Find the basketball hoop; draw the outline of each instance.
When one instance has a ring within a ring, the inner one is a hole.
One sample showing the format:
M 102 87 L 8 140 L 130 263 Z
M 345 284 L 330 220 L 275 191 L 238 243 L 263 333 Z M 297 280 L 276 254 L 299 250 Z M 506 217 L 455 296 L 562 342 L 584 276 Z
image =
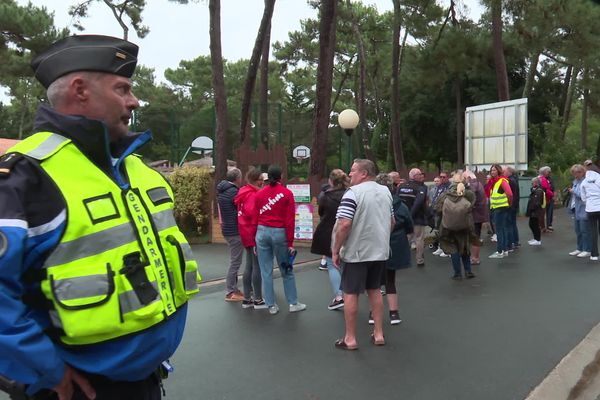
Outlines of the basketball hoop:
M 294 158 L 297 160 L 298 164 L 301 164 L 303 160 L 307 159 L 309 157 L 303 156 L 295 156 Z
M 292 155 L 298 162 L 298 164 L 301 164 L 303 160 L 304 160 L 310 157 L 310 150 L 307 146 L 301 145 L 293 149 Z

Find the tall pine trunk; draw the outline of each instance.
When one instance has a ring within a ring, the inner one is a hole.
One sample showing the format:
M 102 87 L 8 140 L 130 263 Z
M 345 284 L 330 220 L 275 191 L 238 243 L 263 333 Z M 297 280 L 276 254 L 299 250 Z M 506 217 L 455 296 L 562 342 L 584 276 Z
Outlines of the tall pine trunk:
M 496 74 L 498 97 L 499 101 L 505 101 L 510 99 L 507 69 L 504 55 L 502 35 L 503 26 L 502 17 L 502 7 L 501 0 L 492 0 L 491 6 L 492 24 L 492 32 L 493 42 L 494 58 Z
M 267 27 L 270 26 L 275 4 L 275 0 L 265 0 L 265 5 L 263 14 L 255 42 L 247 73 L 244 89 L 241 109 L 240 124 L 240 142 L 245 145 L 249 145 L 249 136 L 247 127 L 249 126 L 251 101 L 262 51 L 267 36 Z
M 586 151 L 588 144 L 588 121 L 589 99 L 589 90 L 588 86 L 589 82 L 589 69 L 585 67 L 583 74 L 583 83 L 585 86 L 583 92 L 582 112 L 581 131 L 581 148 Z
M 566 136 L 566 132 L 568 125 L 570 117 L 574 93 L 577 82 L 577 77 L 579 73 L 580 67 L 578 66 L 573 68 L 573 72 L 567 92 L 564 107 L 562 118 L 560 135 L 562 140 L 564 140 Z
M 220 0 L 209 0 L 210 25 L 209 29 L 210 37 L 210 46 L 212 73 L 212 82 L 215 100 L 216 120 L 216 145 L 215 184 L 224 179 L 227 171 L 228 130 L 227 101 L 223 69 L 223 61 L 221 45 L 220 8 Z
M 316 96 L 313 127 L 313 137 L 311 149 L 310 172 L 311 183 L 316 187 L 325 174 L 326 164 L 326 153 L 328 130 L 330 118 L 330 107 L 332 91 L 333 69 L 333 64 L 335 51 L 336 35 L 336 22 L 337 16 L 338 0 L 322 0 L 320 8 L 319 41 L 319 58 L 317 70 Z
M 399 93 L 400 51 L 400 39 L 401 17 L 400 0 L 393 0 L 394 8 L 394 22 L 392 38 L 392 52 L 391 95 L 391 131 L 392 143 L 395 167 L 396 171 L 403 171 L 406 169 L 403 151 L 401 130 L 400 129 L 400 116 Z
M 267 28 L 266 35 L 263 45 L 260 67 L 259 94 L 259 125 L 260 139 L 265 149 L 269 149 L 269 120 L 268 85 L 269 63 L 270 39 L 271 23 L 269 23 Z
M 539 60 L 540 53 L 541 52 L 537 51 L 531 56 L 529 69 L 527 75 L 525 84 L 522 95 L 523 98 L 528 98 L 533 90 L 533 86 L 535 79 L 535 75 L 537 71 L 537 67 Z

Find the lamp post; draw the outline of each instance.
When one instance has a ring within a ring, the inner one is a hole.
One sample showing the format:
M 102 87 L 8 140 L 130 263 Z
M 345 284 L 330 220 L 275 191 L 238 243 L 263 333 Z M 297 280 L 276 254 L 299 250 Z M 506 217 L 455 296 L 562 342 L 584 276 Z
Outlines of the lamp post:
M 339 126 L 343 129 L 347 136 L 347 158 L 348 166 L 347 171 L 349 171 L 352 165 L 351 158 L 351 136 L 354 130 L 359 122 L 359 117 L 355 110 L 349 109 L 344 109 L 338 116 L 338 122 Z

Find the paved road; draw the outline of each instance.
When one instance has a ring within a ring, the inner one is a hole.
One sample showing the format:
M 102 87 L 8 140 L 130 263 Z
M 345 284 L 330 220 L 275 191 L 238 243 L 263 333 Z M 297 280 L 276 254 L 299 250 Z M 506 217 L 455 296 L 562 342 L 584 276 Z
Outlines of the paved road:
M 242 310 L 238 304 L 224 303 L 221 291 L 204 293 L 192 302 L 184 341 L 174 359 L 177 370 L 166 384 L 168 398 L 181 400 L 192 399 L 361 399 L 365 398 L 440 399 L 523 399 L 546 375 L 600 320 L 600 263 L 567 256 L 574 245 L 571 223 L 562 210 L 557 210 L 556 233 L 543 237 L 543 246 L 536 248 L 526 246 L 505 260 L 485 260 L 476 270 L 478 277 L 472 281 L 452 282 L 449 260 L 428 255 L 424 269 L 413 268 L 399 273 L 398 282 L 403 323 L 395 327 L 385 326 L 387 346 L 374 348 L 368 341 L 370 329 L 366 322 L 368 312 L 365 298 L 361 303 L 359 331 L 360 349 L 355 352 L 345 352 L 334 348 L 333 341 L 343 334 L 343 314 L 325 309 L 331 297 L 326 273 L 318 271 L 314 265 L 307 266 L 297 276 L 300 300 L 308 304 L 308 310 L 298 314 L 281 313 L 272 317 L 265 311 Z M 524 218 L 520 222 L 523 244 L 531 237 Z M 280 304 L 284 301 L 280 281 L 275 281 Z M 493 245 L 487 244 L 481 255 L 493 253 Z
M 505 260 L 485 260 L 476 269 L 477 279 L 459 282 L 450 280 L 451 269 L 449 260 L 427 255 L 425 268 L 412 268 L 397 274 L 402 323 L 394 327 L 385 325 L 386 347 L 374 347 L 368 340 L 371 329 L 366 322 L 368 310 L 365 297 L 360 303 L 358 336 L 360 348 L 355 352 L 345 352 L 334 348 L 333 341 L 343 334 L 343 313 L 326 309 L 331 297 L 327 274 L 316 269 L 316 263 L 304 265 L 297 274 L 299 298 L 309 306 L 305 312 L 289 314 L 285 308 L 277 316 L 270 316 L 266 310 L 242 310 L 239 303 L 224 303 L 222 286 L 203 288 L 201 295 L 192 301 L 184 341 L 173 358 L 176 370 L 166 383 L 167 399 L 186 400 L 209 400 L 250 399 L 255 400 L 382 399 L 387 398 L 417 400 L 492 400 L 523 399 L 548 373 L 600 320 L 600 263 L 567 256 L 574 246 L 571 223 L 562 210 L 557 210 L 556 233 L 543 237 L 543 246 L 536 248 L 526 246 Z M 226 253 L 212 254 L 198 250 L 200 264 L 226 265 Z M 523 244 L 531 237 L 524 218 L 520 223 Z M 281 306 L 285 303 L 280 282 L 276 280 L 276 292 Z M 482 257 L 495 251 L 488 242 L 482 252 Z

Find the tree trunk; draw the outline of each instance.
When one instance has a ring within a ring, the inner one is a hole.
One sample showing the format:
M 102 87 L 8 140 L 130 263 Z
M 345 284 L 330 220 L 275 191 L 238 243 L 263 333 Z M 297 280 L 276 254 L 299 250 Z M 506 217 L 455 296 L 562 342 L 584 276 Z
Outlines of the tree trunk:
M 403 151 L 402 138 L 400 128 L 399 82 L 400 54 L 400 37 L 401 19 L 400 0 L 393 0 L 394 8 L 394 23 L 392 39 L 392 52 L 391 95 L 391 133 L 395 167 L 396 171 L 403 171 L 406 169 Z
M 269 112 L 268 93 L 268 84 L 269 62 L 270 40 L 271 23 L 269 22 L 266 33 L 266 37 L 263 43 L 262 53 L 260 66 L 259 105 L 259 127 L 261 142 L 266 150 L 269 148 L 269 120 L 268 116 Z
M 462 90 L 460 78 L 456 77 L 453 84 L 454 88 L 455 96 L 455 108 L 456 126 L 457 148 L 457 162 L 460 167 L 464 166 L 464 120 L 463 122 L 464 114 L 464 110 L 462 104 Z
M 585 86 L 583 92 L 582 112 L 581 131 L 581 148 L 586 151 L 588 144 L 588 121 L 589 99 L 589 89 L 587 86 L 588 84 L 589 72 L 588 68 L 585 68 L 583 74 L 583 81 Z
M 536 51 L 531 57 L 530 65 L 522 95 L 522 98 L 528 98 L 532 91 L 538 64 L 539 61 L 540 51 Z
M 330 118 L 330 109 L 332 89 L 333 69 L 333 64 L 335 51 L 336 35 L 336 20 L 337 16 L 338 0 L 322 0 L 320 8 L 319 41 L 319 60 L 317 70 L 316 96 L 313 129 L 312 152 L 310 162 L 310 177 L 313 185 L 317 184 L 324 176 L 326 167 L 326 150 L 328 129 Z
M 502 17 L 502 7 L 501 0 L 492 0 L 491 6 L 492 24 L 492 31 L 494 55 L 495 66 L 499 101 L 506 101 L 510 99 L 507 69 L 504 55 L 502 35 L 503 26 Z
M 267 28 L 270 24 L 274 9 L 275 4 L 275 0 L 265 0 L 265 5 L 263 14 L 255 42 L 251 58 L 249 64 L 244 89 L 241 109 L 240 124 L 240 140 L 242 144 L 249 144 L 249 135 L 247 135 L 247 128 L 250 117 L 250 107 L 260 59 L 266 37 Z
M 559 116 L 563 118 L 566 102 L 568 96 L 568 92 L 570 85 L 572 77 L 573 69 L 573 65 L 569 64 L 566 71 L 561 96 L 558 112 Z
M 371 142 L 371 136 L 368 128 L 367 119 L 366 94 L 366 58 L 362 36 L 358 25 L 353 15 L 352 20 L 352 25 L 353 31 L 357 45 L 359 65 L 358 98 L 357 96 L 358 112 L 360 120 L 361 137 L 362 145 L 364 152 L 366 158 L 372 161 L 376 164 L 376 160 L 370 144 Z M 348 7 L 351 11 L 352 6 L 349 0 L 347 0 Z
M 571 81 L 567 93 L 562 120 L 561 126 L 561 130 L 560 134 L 561 136 L 561 140 L 564 140 L 566 135 L 566 131 L 569 123 L 571 107 L 573 99 L 574 90 L 577 83 L 577 78 L 579 71 L 579 65 L 573 69 L 573 73 L 571 79 Z
M 220 0 L 209 0 L 210 28 L 210 46 L 212 73 L 212 82 L 215 100 L 216 118 L 215 140 L 216 144 L 215 184 L 224 179 L 227 171 L 228 139 L 228 124 L 227 99 L 225 87 L 223 68 L 223 61 L 221 45 L 220 8 Z

